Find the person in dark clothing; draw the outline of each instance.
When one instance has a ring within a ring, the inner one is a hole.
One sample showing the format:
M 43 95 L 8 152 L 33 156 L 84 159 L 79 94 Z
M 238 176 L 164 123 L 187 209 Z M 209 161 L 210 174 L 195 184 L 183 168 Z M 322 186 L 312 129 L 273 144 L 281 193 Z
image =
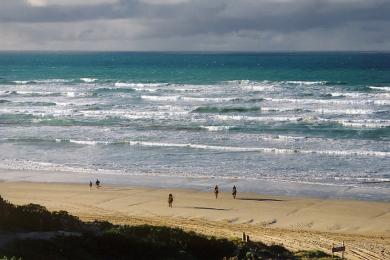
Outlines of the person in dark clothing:
M 217 184 L 214 189 L 214 193 L 217 200 L 218 197 L 219 189 Z
M 89 183 L 90 190 L 91 189 L 93 185 L 91 180 Z
M 96 187 L 99 188 L 100 188 L 100 182 L 97 178 L 96 183 Z
M 237 191 L 236 187 L 234 184 L 232 191 L 233 198 L 236 199 Z
M 168 201 L 169 207 L 173 208 L 172 207 L 173 201 L 173 195 L 171 194 L 169 194 Z

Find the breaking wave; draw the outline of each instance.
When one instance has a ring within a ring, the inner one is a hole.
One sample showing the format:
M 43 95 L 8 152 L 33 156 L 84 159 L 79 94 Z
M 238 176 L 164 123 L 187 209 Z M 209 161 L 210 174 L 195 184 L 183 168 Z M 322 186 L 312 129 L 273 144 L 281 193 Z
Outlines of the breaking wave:
M 233 112 L 241 113 L 252 112 L 256 111 L 260 111 L 262 109 L 259 107 L 210 107 L 206 106 L 208 107 L 199 107 L 193 110 L 192 112 L 197 113 L 235 113 Z

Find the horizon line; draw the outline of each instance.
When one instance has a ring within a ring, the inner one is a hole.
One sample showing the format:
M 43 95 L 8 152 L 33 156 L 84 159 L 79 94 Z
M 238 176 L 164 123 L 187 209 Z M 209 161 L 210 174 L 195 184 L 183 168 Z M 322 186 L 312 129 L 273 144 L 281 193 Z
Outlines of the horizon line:
M 0 50 L 0 54 L 2 52 L 45 52 L 49 53 L 60 52 L 69 52 L 82 53 L 80 52 L 89 53 L 100 53 L 107 52 L 118 53 L 122 52 L 135 53 L 338 53 L 342 52 L 357 53 L 385 53 L 390 52 L 390 48 L 389 50 L 256 50 L 258 51 L 252 50 L 33 50 L 35 49 L 27 50 L 14 50 L 11 49 L 7 50 Z

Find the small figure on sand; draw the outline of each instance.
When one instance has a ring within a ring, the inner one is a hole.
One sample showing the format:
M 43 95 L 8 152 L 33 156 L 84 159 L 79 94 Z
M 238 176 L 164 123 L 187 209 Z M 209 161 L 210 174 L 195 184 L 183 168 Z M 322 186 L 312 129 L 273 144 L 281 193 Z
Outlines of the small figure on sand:
M 232 189 L 232 194 L 234 199 L 236 199 L 237 191 L 235 184 Z
M 99 188 L 100 188 L 100 181 L 97 179 L 95 183 L 96 183 L 96 187 Z
M 91 180 L 89 183 L 90 190 L 91 189 L 93 185 Z
M 214 189 L 214 193 L 217 200 L 218 197 L 219 189 L 217 184 Z
M 173 199 L 173 195 L 170 193 L 168 199 L 168 201 L 169 207 L 173 208 L 172 207 Z

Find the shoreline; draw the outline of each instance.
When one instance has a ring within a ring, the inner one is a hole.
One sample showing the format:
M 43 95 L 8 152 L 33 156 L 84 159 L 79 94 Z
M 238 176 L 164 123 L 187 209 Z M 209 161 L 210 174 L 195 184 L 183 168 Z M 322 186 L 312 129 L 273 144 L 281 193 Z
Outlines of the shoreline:
M 324 199 L 334 199 L 381 202 L 390 202 L 390 189 L 386 187 L 381 188 L 366 186 L 341 185 L 334 185 L 298 182 L 293 182 L 273 180 L 247 179 L 242 178 L 206 177 L 182 176 L 172 176 L 153 174 L 122 174 L 115 172 L 106 171 L 86 172 L 62 171 L 38 170 L 22 170 L 6 169 L 0 168 L 0 181 L 16 182 L 23 181 L 33 182 L 62 183 L 70 183 L 81 184 L 100 179 L 104 185 L 136 186 L 137 187 L 187 189 L 202 191 L 211 191 L 216 184 L 224 191 L 229 191 L 233 185 L 238 186 L 240 191 L 244 191 L 248 193 L 263 194 L 273 196 L 282 196 Z
M 216 200 L 211 190 L 206 192 L 192 189 L 150 188 L 131 186 L 116 186 L 103 184 L 102 188 L 98 189 L 94 187 L 90 190 L 87 184 L 42 183 L 26 182 L 7 182 L 0 182 L 0 195 L 5 199 L 19 205 L 31 203 L 41 204 L 51 210 L 64 210 L 87 221 L 104 220 L 117 224 L 139 225 L 144 224 L 170 226 L 204 234 L 230 238 L 240 237 L 244 231 L 255 241 L 260 241 L 270 244 L 274 243 L 283 245 L 292 250 L 307 249 L 318 249 L 328 252 L 333 243 L 337 244 L 345 241 L 347 247 L 346 258 L 351 259 L 359 259 L 358 254 L 363 255 L 367 259 L 384 259 L 390 256 L 390 203 L 366 201 L 322 199 L 282 196 L 274 196 L 249 193 L 242 193 L 238 186 L 238 196 L 235 201 L 229 192 L 220 192 L 220 197 Z M 173 193 L 174 197 L 173 208 L 168 208 L 167 198 L 169 193 Z

